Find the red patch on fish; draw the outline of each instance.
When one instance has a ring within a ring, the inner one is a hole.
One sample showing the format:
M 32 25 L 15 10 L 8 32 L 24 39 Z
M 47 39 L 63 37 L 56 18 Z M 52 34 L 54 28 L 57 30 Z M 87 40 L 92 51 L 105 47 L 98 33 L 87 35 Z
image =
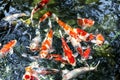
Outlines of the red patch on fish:
M 24 78 L 26 79 L 30 79 L 31 78 L 30 75 L 25 75 Z
M 87 32 L 79 28 L 76 28 L 77 34 L 79 34 L 81 36 L 86 36 L 87 34 Z
M 88 59 L 91 51 L 91 48 L 87 48 L 83 53 L 82 57 L 85 59 Z
M 74 66 L 76 65 L 76 61 L 74 56 L 73 55 L 72 49 L 71 51 L 69 47 L 67 44 L 64 39 L 65 38 L 61 38 L 62 42 L 62 46 L 63 48 L 64 54 L 70 64 Z
M 53 14 L 49 11 L 45 13 L 39 20 L 39 22 L 45 21 L 44 20 L 52 15 Z
M 95 37 L 95 35 L 91 34 L 90 33 L 86 40 L 89 41 L 93 40 Z
M 82 48 L 78 47 L 77 50 L 81 56 L 83 53 L 83 52 Z

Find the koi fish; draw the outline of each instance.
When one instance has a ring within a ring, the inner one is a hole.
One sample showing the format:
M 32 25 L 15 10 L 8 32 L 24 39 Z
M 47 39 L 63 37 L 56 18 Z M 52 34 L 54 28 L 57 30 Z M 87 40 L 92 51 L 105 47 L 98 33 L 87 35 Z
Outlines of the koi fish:
M 47 12 L 39 19 L 39 23 L 40 23 L 52 15 L 53 14 L 49 11 Z
M 25 74 L 24 74 L 22 79 L 25 80 L 40 80 L 36 71 L 31 68 L 33 67 L 29 66 L 25 68 L 25 72 L 26 70 Z
M 92 27 L 94 25 L 95 21 L 91 19 L 83 18 L 78 18 L 77 20 L 77 24 L 83 28 L 81 29 L 84 29 L 88 27 Z
M 31 13 L 31 20 L 32 20 L 34 13 L 40 9 L 41 9 L 50 1 L 48 0 L 41 0 L 33 9 Z
M 52 15 L 53 17 L 56 21 L 64 30 L 69 36 L 74 37 L 74 38 L 79 40 L 78 37 L 77 33 L 76 33 L 72 27 L 59 19 L 55 14 Z
M 53 16 L 53 17 L 56 21 L 64 30 L 68 35 L 74 38 L 78 41 L 81 42 L 82 41 L 86 41 L 90 40 L 94 38 L 94 35 L 90 34 L 85 31 L 78 28 L 73 28 L 69 25 L 60 20 L 54 13 Z
M 63 76 L 62 80 L 70 80 L 74 78 L 75 78 L 81 74 L 83 74 L 90 71 L 97 69 L 98 66 L 100 62 L 99 60 L 97 64 L 95 67 L 83 67 L 77 68 L 71 71 L 70 71 L 64 75 Z
M 10 50 L 16 45 L 17 41 L 18 40 L 12 40 L 7 43 L 8 44 L 3 45 L 3 46 L 0 50 L 0 58 L 2 58 L 7 55 L 7 52 L 8 54 Z
M 59 31 L 61 36 L 62 45 L 64 53 L 64 55 L 67 60 L 71 65 L 75 66 L 76 65 L 76 61 L 74 56 L 72 50 L 70 50 L 70 49 L 63 37 L 61 31 Z
M 3 20 L 8 21 L 13 21 L 20 17 L 27 16 L 25 13 L 17 13 L 15 14 L 14 14 L 4 17 Z
M 40 40 L 41 42 L 40 33 L 38 29 L 36 29 L 36 35 L 32 40 L 29 47 L 27 48 L 31 48 L 29 49 L 33 52 L 38 51 L 40 46 L 39 47 Z
M 50 29 L 46 36 L 46 37 L 43 41 L 41 45 L 40 51 L 41 50 L 39 53 L 41 58 L 45 58 L 48 54 L 50 51 L 52 46 L 53 32 L 52 28 L 51 21 L 49 23 Z

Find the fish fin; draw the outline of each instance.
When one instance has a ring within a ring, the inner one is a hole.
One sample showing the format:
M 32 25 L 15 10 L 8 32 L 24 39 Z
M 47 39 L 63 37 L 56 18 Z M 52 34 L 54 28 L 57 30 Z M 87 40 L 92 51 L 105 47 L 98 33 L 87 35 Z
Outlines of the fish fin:
M 52 24 L 50 19 L 49 18 L 48 24 L 50 28 L 52 28 Z
M 86 26 L 82 26 L 82 30 L 85 30 L 87 27 Z
M 96 40 L 91 40 L 92 43 L 96 43 Z
M 71 36 L 67 37 L 67 42 L 66 40 L 67 43 L 70 42 L 70 37 Z
M 29 49 L 31 47 L 28 46 L 24 46 Z
M 13 54 L 13 48 L 11 48 L 9 52 L 9 54 Z
M 69 72 L 69 70 L 65 69 L 66 70 L 62 70 L 62 76 L 63 76 Z
M 97 71 L 97 68 L 100 63 L 100 61 L 98 61 L 97 65 L 95 67 L 95 71 Z
M 94 58 L 90 55 L 88 59 L 92 59 Z
M 81 19 L 80 15 L 81 14 L 77 13 L 77 19 Z
M 59 30 L 59 33 L 62 38 L 63 36 L 61 30 Z
M 61 63 L 60 68 L 66 67 L 65 66 L 65 64 L 63 63 Z
M 52 47 L 49 51 L 50 53 L 55 51 L 54 47 L 53 49 Z
M 30 58 L 32 60 L 36 60 L 40 57 L 38 56 L 31 56 L 26 53 L 23 53 L 21 56 L 25 58 Z
M 74 52 L 74 57 L 76 57 L 80 54 L 76 52 L 75 54 Z

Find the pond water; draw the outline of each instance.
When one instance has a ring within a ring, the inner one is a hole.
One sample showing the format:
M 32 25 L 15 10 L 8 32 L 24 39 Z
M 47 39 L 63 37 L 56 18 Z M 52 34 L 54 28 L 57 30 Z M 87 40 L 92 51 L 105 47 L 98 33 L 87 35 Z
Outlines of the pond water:
M 38 52 L 32 52 L 25 46 L 29 46 L 30 42 L 35 36 L 35 31 L 36 23 L 37 25 L 39 19 L 46 11 L 50 11 L 56 14 L 62 20 L 68 24 L 75 27 L 78 27 L 76 20 L 77 18 L 77 14 L 79 14 L 81 18 L 82 17 L 93 19 L 95 22 L 94 26 L 92 28 L 86 29 L 87 32 L 96 34 L 99 33 L 103 34 L 103 35 L 105 39 L 105 43 L 101 46 L 96 46 L 92 44 L 92 49 L 91 54 L 93 58 L 87 61 L 89 65 L 95 63 L 97 63 L 97 61 L 100 61 L 100 65 L 98 67 L 97 71 L 92 71 L 77 77 L 73 80 L 119 80 L 120 78 L 120 26 L 120 1 L 118 0 L 66 0 L 50 0 L 50 3 L 41 10 L 35 13 L 34 18 L 33 16 L 34 24 L 34 25 L 25 24 L 20 20 L 26 20 L 30 18 L 30 14 L 32 10 L 35 5 L 40 0 L 0 0 L 0 43 L 3 45 L 7 43 L 9 41 L 13 39 L 17 39 L 17 43 L 13 49 L 13 54 L 9 54 L 4 58 L 0 59 L 0 80 L 22 80 L 22 77 L 25 72 L 25 67 L 29 66 L 32 62 L 37 62 L 33 60 L 32 60 L 28 57 L 23 57 L 22 55 L 23 53 L 27 53 L 29 55 L 34 56 L 38 55 Z M 77 66 L 73 67 L 69 65 L 67 65 L 62 68 L 61 67 L 61 63 L 58 63 L 54 61 L 46 60 L 42 59 L 44 60 L 38 60 L 39 65 L 43 67 L 49 68 L 62 69 L 66 69 L 71 70 L 79 67 L 83 67 L 83 63 L 77 62 Z M 54 48 L 56 53 L 58 53 L 62 54 L 61 43 L 58 33 L 59 28 L 57 23 L 53 22 L 53 27 L 54 32 L 53 45 Z M 11 21 L 7 21 L 3 20 L 4 17 L 15 13 L 25 13 L 28 15 L 27 16 L 20 18 L 19 18 L 14 21 L 10 20 Z M 62 78 L 61 74 L 53 74 L 55 75 L 50 75 L 44 76 L 44 78 L 40 76 L 41 80 L 62 80 Z M 46 32 L 47 28 L 47 21 L 44 21 L 41 25 L 42 27 L 40 31 L 41 31 L 41 39 L 42 41 L 45 37 Z M 69 44 L 71 47 L 72 48 L 71 44 Z

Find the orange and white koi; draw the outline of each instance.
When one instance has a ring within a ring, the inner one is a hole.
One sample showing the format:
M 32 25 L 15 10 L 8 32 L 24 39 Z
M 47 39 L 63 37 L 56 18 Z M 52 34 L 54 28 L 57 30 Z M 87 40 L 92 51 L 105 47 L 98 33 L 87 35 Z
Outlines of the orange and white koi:
M 77 65 L 76 64 L 76 61 L 72 51 L 67 44 L 62 35 L 61 31 L 59 31 L 61 36 L 62 45 L 64 53 L 65 58 L 66 58 L 70 65 L 71 64 L 73 66 Z
M 68 72 L 65 74 L 63 76 L 62 80 L 70 80 L 75 78 L 80 75 L 90 71 L 92 71 L 96 69 L 97 69 L 98 66 L 100 62 L 99 60 L 97 64 L 95 67 L 83 67 L 77 68 Z M 63 71 L 64 73 L 64 70 Z
M 81 29 L 84 29 L 88 27 L 92 27 L 94 25 L 95 21 L 91 19 L 83 18 L 78 18 L 77 20 L 77 24 L 83 28 Z
M 31 48 L 29 49 L 33 52 L 38 51 L 40 46 L 39 47 L 40 40 L 41 42 L 40 33 L 38 29 L 36 29 L 36 35 L 32 40 L 29 47 L 27 48 Z
M 17 41 L 18 40 L 12 40 L 7 43 L 8 44 L 3 45 L 3 46 L 0 50 L 0 58 L 2 58 L 7 55 L 7 52 L 8 54 L 10 50 L 16 45 Z
M 32 20 L 34 13 L 40 9 L 41 9 L 50 1 L 48 0 L 41 0 L 33 9 L 31 13 L 31 20 Z
M 43 22 L 43 21 L 52 15 L 53 14 L 49 11 L 47 12 L 39 19 L 39 23 Z
M 50 51 L 52 47 L 52 46 L 53 32 L 51 22 L 49 22 L 50 29 L 46 36 L 46 37 L 43 41 L 41 45 L 40 52 L 41 53 L 39 53 L 41 58 L 45 58 L 48 54 Z
M 81 42 L 82 41 L 86 41 L 90 39 L 94 38 L 94 35 L 90 34 L 85 31 L 80 29 L 81 28 L 73 28 L 69 25 L 60 20 L 54 13 L 53 16 L 53 17 L 56 21 L 64 30 L 68 35 L 74 38 L 78 41 Z
M 78 37 L 77 33 L 76 33 L 72 27 L 59 19 L 55 14 L 52 14 L 53 17 L 60 26 L 61 27 L 62 27 L 67 34 L 72 37 L 74 37 L 74 38 L 79 40 Z

